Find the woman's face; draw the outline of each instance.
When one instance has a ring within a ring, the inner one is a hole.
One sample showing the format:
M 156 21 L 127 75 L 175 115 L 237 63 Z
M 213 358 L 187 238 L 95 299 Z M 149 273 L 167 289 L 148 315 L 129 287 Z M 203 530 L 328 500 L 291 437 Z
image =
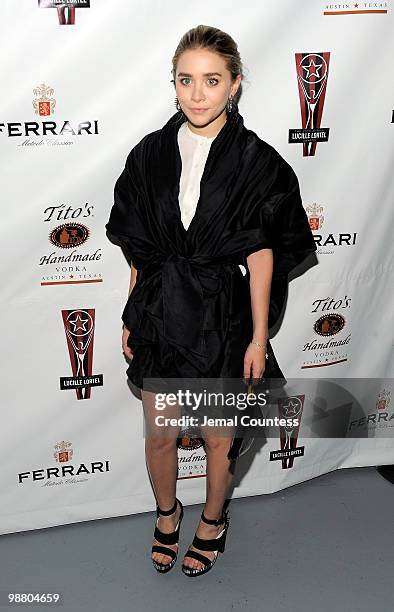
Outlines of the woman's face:
M 236 94 L 241 78 L 239 74 L 233 83 L 224 59 L 216 53 L 205 49 L 200 48 L 184 51 L 178 59 L 175 82 L 176 92 L 181 108 L 190 122 L 198 127 L 202 127 L 210 123 L 224 113 L 229 96 Z

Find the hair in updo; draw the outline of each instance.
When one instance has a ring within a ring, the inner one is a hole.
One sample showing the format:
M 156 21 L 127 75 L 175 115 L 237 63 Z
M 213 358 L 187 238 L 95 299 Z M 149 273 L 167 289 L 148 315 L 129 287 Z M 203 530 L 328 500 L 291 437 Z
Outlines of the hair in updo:
M 242 80 L 244 79 L 243 66 L 238 49 L 237 45 L 230 35 L 215 27 L 203 25 L 198 25 L 185 33 L 182 37 L 177 47 L 174 55 L 172 59 L 172 73 L 174 85 L 175 84 L 176 68 L 180 56 L 185 50 L 203 48 L 216 53 L 223 57 L 232 79 L 234 81 L 239 74 Z M 237 92 L 234 97 L 234 100 L 237 104 L 241 93 L 242 83 L 240 85 Z

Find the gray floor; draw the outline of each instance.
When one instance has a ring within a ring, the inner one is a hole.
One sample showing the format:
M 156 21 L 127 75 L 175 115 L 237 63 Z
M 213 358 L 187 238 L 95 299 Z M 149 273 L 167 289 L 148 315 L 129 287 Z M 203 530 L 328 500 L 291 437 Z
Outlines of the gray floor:
M 64 603 L 61 609 L 65 612 L 83 610 L 87 612 L 160 611 L 244 610 L 272 612 L 394 612 L 393 570 L 394 566 L 393 485 L 379 475 L 373 467 L 338 470 L 270 495 L 235 499 L 230 504 L 230 524 L 225 551 L 209 574 L 191 580 L 180 572 L 180 561 L 167 575 L 158 575 L 150 563 L 149 550 L 154 523 L 154 512 L 1 536 L 1 591 L 12 589 L 52 592 L 57 589 L 63 593 Z M 186 506 L 180 541 L 180 553 L 184 552 L 191 539 L 203 505 Z M 54 607 L 24 606 L 38 611 Z M 16 609 L 2 605 L 0 610 Z

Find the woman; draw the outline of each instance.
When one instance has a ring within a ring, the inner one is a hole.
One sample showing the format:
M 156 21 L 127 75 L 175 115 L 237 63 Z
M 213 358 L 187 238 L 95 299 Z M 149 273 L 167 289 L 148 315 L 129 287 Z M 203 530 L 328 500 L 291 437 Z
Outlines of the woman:
M 123 313 L 123 351 L 131 361 L 127 371 L 128 377 L 141 391 L 146 427 L 146 458 L 157 502 L 157 518 L 152 551 L 153 564 L 158 571 L 165 572 L 172 568 L 177 558 L 180 523 L 183 517 L 183 506 L 176 496 L 178 426 L 168 429 L 165 436 L 156 422 L 155 393 L 144 387 L 144 379 L 199 378 L 205 377 L 253 379 L 256 385 L 264 374 L 268 377 L 283 377 L 268 340 L 268 330 L 277 320 L 284 304 L 288 272 L 316 249 L 299 193 L 298 181 L 291 168 L 275 149 L 245 127 L 237 105 L 243 73 L 237 45 L 229 35 L 215 28 L 201 25 L 183 35 L 174 55 L 172 72 L 178 110 L 161 129 L 147 134 L 130 152 L 124 169 L 115 186 L 115 200 L 107 227 L 109 239 L 123 247 L 131 262 L 129 298 Z M 207 498 L 194 539 L 183 559 L 182 571 L 189 576 L 197 576 L 209 571 L 224 548 L 229 521 L 223 505 L 232 480 L 231 463 L 241 454 L 247 431 L 228 427 L 228 435 L 219 434 L 215 427 L 202 427 L 207 458 Z M 167 408 L 166 416 L 180 416 L 180 405 Z

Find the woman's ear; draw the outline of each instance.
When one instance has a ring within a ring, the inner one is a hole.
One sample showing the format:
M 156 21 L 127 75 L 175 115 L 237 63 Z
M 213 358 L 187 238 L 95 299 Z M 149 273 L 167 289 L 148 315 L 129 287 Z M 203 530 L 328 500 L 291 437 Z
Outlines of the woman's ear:
M 238 74 L 233 84 L 233 87 L 235 87 L 235 89 L 232 93 L 233 96 L 235 97 L 237 94 L 240 86 L 241 80 L 241 76 L 242 75 Z

